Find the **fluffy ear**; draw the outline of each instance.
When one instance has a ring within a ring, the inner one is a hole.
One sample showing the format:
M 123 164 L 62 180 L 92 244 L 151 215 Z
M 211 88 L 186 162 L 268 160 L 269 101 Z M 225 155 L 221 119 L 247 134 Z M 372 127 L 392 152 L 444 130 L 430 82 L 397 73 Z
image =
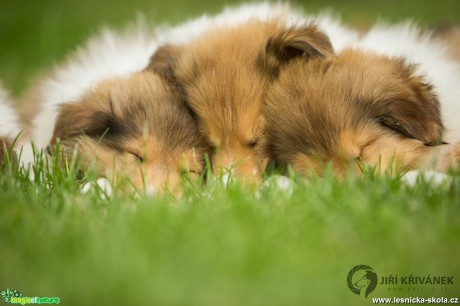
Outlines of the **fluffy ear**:
M 425 145 L 436 145 L 442 143 L 442 136 L 444 129 L 441 116 L 440 108 L 440 104 L 436 96 L 433 92 L 432 86 L 426 83 L 421 82 L 418 78 L 413 78 L 405 81 L 412 91 L 407 95 L 403 95 L 398 98 L 385 101 L 379 105 L 378 113 L 376 116 L 382 125 L 386 126 L 408 137 L 422 141 Z
M 168 80 L 174 80 L 174 72 L 173 74 L 175 64 L 177 60 L 181 54 L 182 50 L 181 46 L 167 44 L 158 48 L 155 53 L 151 57 L 149 63 L 145 70 L 151 71 L 158 74 L 162 76 Z
M 270 38 L 266 43 L 265 52 L 268 57 L 274 58 L 280 63 L 284 63 L 294 58 L 301 57 L 307 58 L 312 57 L 325 57 L 335 54 L 331 43 L 327 35 L 322 32 L 315 25 L 311 24 L 303 27 L 293 27 L 282 30 L 280 33 Z
M 58 138 L 62 140 L 73 138 L 83 135 L 100 138 L 101 137 L 108 133 L 112 134 L 117 133 L 118 127 L 117 122 L 111 109 L 110 105 L 105 110 L 102 104 L 93 106 L 86 103 L 81 103 L 73 104 L 69 103 L 60 105 L 58 116 L 55 125 L 51 145 L 54 145 Z

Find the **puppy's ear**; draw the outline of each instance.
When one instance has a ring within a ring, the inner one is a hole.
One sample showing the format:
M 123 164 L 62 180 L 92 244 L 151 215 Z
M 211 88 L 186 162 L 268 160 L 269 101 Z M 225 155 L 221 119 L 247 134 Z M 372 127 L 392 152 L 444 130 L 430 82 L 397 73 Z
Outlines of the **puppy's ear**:
M 99 138 L 108 133 L 115 134 L 119 132 L 119 126 L 110 106 L 104 107 L 100 104 L 89 105 L 85 102 L 76 104 L 70 103 L 60 105 L 59 111 L 55 125 L 52 139 L 50 144 L 53 145 L 56 143 L 56 139 L 64 140 L 74 138 L 83 135 Z
M 168 80 L 174 80 L 174 70 L 176 62 L 182 52 L 183 47 L 175 45 L 167 44 L 166 45 L 159 47 L 156 51 L 151 57 L 148 65 L 145 70 L 154 72 L 160 75 Z
M 330 56 L 335 54 L 331 43 L 327 35 L 322 32 L 315 25 L 311 24 L 303 27 L 293 27 L 281 30 L 278 34 L 273 36 L 267 41 L 265 49 L 265 56 L 273 58 L 280 63 L 285 63 L 295 58 L 302 57 L 306 58 L 315 57 L 323 57 Z
M 402 84 L 407 87 L 404 94 L 396 98 L 389 99 L 379 104 L 378 111 L 376 116 L 382 125 L 386 126 L 408 137 L 416 139 L 427 145 L 434 145 L 442 143 L 442 134 L 444 130 L 441 116 L 440 103 L 436 95 L 433 90 L 433 86 L 423 80 L 421 76 L 413 76 L 414 66 L 408 66 L 401 70 L 402 78 Z

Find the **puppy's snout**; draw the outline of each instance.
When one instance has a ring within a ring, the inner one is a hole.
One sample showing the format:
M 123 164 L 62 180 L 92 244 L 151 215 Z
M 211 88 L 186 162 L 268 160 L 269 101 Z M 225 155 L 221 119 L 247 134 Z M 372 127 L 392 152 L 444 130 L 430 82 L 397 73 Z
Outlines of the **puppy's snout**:
M 239 154 L 222 152 L 221 154 L 217 154 L 213 160 L 213 166 L 214 170 L 217 175 L 221 175 L 222 180 L 224 184 L 228 184 L 232 179 L 239 181 L 245 184 L 259 184 L 262 180 L 261 170 L 258 163 L 257 159 L 254 155 L 254 153 Z
M 152 196 L 160 196 L 169 193 L 175 195 L 179 195 L 181 191 L 179 190 L 182 188 L 181 183 L 180 176 L 179 172 L 175 171 L 156 165 L 151 165 L 143 168 L 140 172 L 138 178 L 136 178 L 135 184 L 139 191 L 143 191 L 145 195 Z

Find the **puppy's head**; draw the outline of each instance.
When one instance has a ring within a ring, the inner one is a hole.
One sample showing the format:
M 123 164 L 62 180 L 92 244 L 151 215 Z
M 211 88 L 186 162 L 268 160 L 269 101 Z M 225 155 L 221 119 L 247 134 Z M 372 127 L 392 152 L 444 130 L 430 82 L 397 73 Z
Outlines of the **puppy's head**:
M 51 148 L 55 139 L 60 139 L 64 154 L 70 158 L 76 148 L 84 168 L 95 166 L 100 175 L 115 177 L 126 175 L 138 189 L 161 193 L 165 188 L 174 193 L 180 192 L 179 184 L 181 173 L 187 173 L 196 177 L 203 169 L 204 163 L 203 159 L 206 148 L 203 140 L 198 132 L 195 122 L 179 96 L 162 78 L 150 72 L 142 72 L 123 79 L 117 79 L 100 84 L 97 88 L 86 94 L 79 100 L 61 106 L 55 128 Z
M 340 173 L 347 167 L 354 166 L 358 172 L 362 163 L 380 167 L 383 170 L 389 167 L 398 169 L 414 167 L 426 157 L 431 146 L 442 142 L 443 127 L 440 112 L 440 106 L 432 87 L 420 76 L 416 74 L 415 67 L 402 60 L 347 49 L 335 58 L 306 61 L 299 59 L 284 67 L 277 82 L 270 87 L 267 97 L 267 106 L 265 110 L 268 149 L 277 163 L 286 165 L 290 164 L 301 172 L 315 171 L 320 172 L 326 163 L 332 163 L 333 168 Z
M 159 49 L 152 57 L 149 68 L 161 74 L 174 83 L 196 116 L 200 130 L 212 148 L 211 159 L 214 169 L 218 172 L 231 168 L 239 179 L 248 182 L 258 181 L 267 161 L 260 146 L 265 122 L 262 113 L 263 96 L 269 84 L 276 78 L 281 67 L 296 58 L 308 58 L 323 57 L 333 54 L 333 50 L 328 38 L 313 25 L 288 29 L 276 22 L 267 22 L 251 21 L 238 26 L 214 29 L 187 45 L 181 46 L 168 45 Z

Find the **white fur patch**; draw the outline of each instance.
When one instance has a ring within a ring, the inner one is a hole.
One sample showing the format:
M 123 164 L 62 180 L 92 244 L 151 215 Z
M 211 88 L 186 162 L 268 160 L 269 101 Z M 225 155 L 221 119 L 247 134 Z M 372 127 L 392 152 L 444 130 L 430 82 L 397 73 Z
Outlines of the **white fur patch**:
M 419 180 L 423 180 L 430 183 L 433 186 L 437 187 L 443 185 L 447 185 L 451 183 L 452 177 L 448 175 L 434 171 L 429 170 L 421 171 L 417 170 L 413 170 L 403 174 L 402 181 L 408 185 L 412 187 L 416 185 Z
M 288 177 L 280 175 L 273 175 L 266 180 L 255 193 L 256 198 L 260 199 L 262 195 L 262 191 L 276 191 L 281 192 L 288 198 L 292 197 L 294 187 L 293 186 L 293 181 Z
M 220 180 L 224 186 L 228 186 L 233 178 L 234 174 L 232 169 L 226 171 L 221 175 Z
M 332 14 L 328 13 L 322 13 L 316 16 L 312 15 L 310 16 L 306 16 L 307 20 L 313 20 L 324 33 L 328 36 L 335 51 L 339 52 L 345 48 L 359 41 L 359 32 L 346 26 L 341 23 L 340 19 Z
M 153 185 L 149 185 L 147 186 L 145 191 L 146 195 L 151 196 L 155 195 L 156 191 L 156 189 Z
M 205 14 L 200 17 L 192 19 L 172 28 L 168 27 L 162 27 L 158 34 L 158 40 L 159 44 L 168 43 L 177 44 L 181 44 L 189 42 L 200 35 L 207 30 L 217 27 L 228 26 L 236 26 L 248 20 L 257 20 L 264 21 L 277 18 L 284 21 L 287 25 L 294 25 L 305 22 L 305 16 L 298 11 L 291 8 L 288 4 L 261 2 L 262 3 L 245 4 L 235 7 L 226 7 L 219 15 L 211 16 Z
M 19 122 L 17 112 L 13 109 L 10 98 L 8 94 L 0 83 L 0 136 L 7 137 L 13 139 L 19 134 L 20 130 Z
M 85 194 L 91 191 L 96 192 L 99 194 L 101 199 L 104 200 L 108 199 L 108 198 L 112 197 L 113 193 L 113 189 L 111 183 L 105 178 L 100 178 L 93 182 L 89 182 L 83 185 L 81 189 L 81 194 Z

